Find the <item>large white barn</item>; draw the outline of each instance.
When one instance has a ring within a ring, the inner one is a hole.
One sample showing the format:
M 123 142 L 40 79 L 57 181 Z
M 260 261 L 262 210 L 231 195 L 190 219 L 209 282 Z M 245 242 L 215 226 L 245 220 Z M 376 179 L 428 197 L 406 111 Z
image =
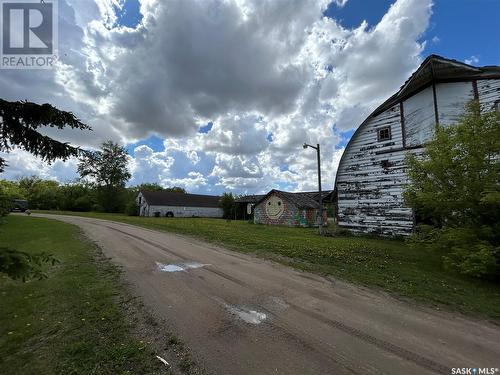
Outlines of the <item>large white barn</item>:
M 354 231 L 387 235 L 406 235 L 411 233 L 414 227 L 414 215 L 411 209 L 405 206 L 402 194 L 407 178 L 405 171 L 405 156 L 408 152 L 419 153 L 432 137 L 436 126 L 446 127 L 455 123 L 464 110 L 465 104 L 474 99 L 479 100 L 482 111 L 499 110 L 500 96 L 500 66 L 476 67 L 431 54 L 421 65 L 399 90 L 381 105 L 361 124 L 353 135 L 344 152 L 339 165 L 336 178 L 336 187 L 338 195 L 337 210 L 338 225 Z
M 219 218 L 223 216 L 223 211 L 219 204 L 220 200 L 220 196 L 215 196 L 192 194 L 174 192 L 160 191 L 141 191 L 136 198 L 136 202 L 139 208 L 139 216 L 146 216 L 175 217 L 212 217 Z

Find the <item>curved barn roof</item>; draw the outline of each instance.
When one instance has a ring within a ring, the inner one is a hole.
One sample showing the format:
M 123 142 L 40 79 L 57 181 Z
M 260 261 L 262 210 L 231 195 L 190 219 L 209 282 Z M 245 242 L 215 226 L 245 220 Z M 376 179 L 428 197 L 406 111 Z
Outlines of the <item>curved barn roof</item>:
M 451 82 L 459 80 L 472 80 L 479 79 L 500 78 L 500 66 L 491 66 L 477 67 L 455 60 L 442 57 L 438 55 L 429 55 L 422 63 L 419 67 L 406 81 L 397 92 L 386 100 L 367 117 L 356 130 L 347 144 L 339 163 L 339 167 L 336 174 L 335 187 L 337 183 L 337 177 L 344 157 L 352 141 L 366 124 L 369 120 L 425 88 L 433 83 L 444 82 Z

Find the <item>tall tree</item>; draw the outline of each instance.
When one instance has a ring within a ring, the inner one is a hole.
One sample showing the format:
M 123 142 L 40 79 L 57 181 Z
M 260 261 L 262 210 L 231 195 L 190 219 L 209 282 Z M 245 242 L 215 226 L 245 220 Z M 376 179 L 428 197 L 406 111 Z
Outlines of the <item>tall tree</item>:
M 438 128 L 434 139 L 426 147 L 423 157 L 409 155 L 407 159 L 410 182 L 405 192 L 406 201 L 415 211 L 418 217 L 425 220 L 430 226 L 421 227 L 421 237 L 435 248 L 446 252 L 445 264 L 456 268 L 462 273 L 477 276 L 500 274 L 500 115 L 498 111 L 481 113 L 479 103 L 474 101 L 469 104 L 467 112 L 455 126 Z
M 36 156 L 41 157 L 44 161 L 51 162 L 57 159 L 61 159 L 65 160 L 71 157 L 80 155 L 81 150 L 77 147 L 53 139 L 39 132 L 40 127 L 54 127 L 61 129 L 66 127 L 83 130 L 92 130 L 89 126 L 83 123 L 70 112 L 61 111 L 49 104 L 38 104 L 25 101 L 10 102 L 0 98 L 0 151 L 7 152 L 16 147 L 26 150 Z M 0 157 L 0 173 L 4 170 L 6 163 L 4 159 Z
M 54 127 L 61 129 L 66 127 L 83 130 L 92 130 L 89 126 L 81 122 L 70 112 L 61 111 L 49 104 L 40 105 L 25 101 L 10 102 L 0 98 L 0 151 L 7 152 L 16 147 L 23 149 L 41 158 L 48 163 L 58 159 L 66 160 L 71 157 L 80 155 L 81 149 L 43 135 L 38 130 L 42 127 Z M 0 271 L 14 278 L 42 277 L 43 273 L 41 269 L 41 264 L 56 261 L 48 254 L 29 254 L 5 247 L 0 246 Z M 8 209 L 10 196 L 4 193 L 5 189 L 0 188 L 0 215 L 5 214 Z M 0 157 L 0 174 L 4 170 L 6 163 L 4 159 Z
M 115 212 L 123 209 L 124 189 L 126 182 L 130 179 L 131 175 L 128 169 L 128 155 L 124 147 L 111 141 L 106 141 L 101 146 L 101 150 L 85 152 L 81 158 L 78 167 L 78 172 L 82 178 L 87 178 L 98 187 L 100 204 L 105 211 Z

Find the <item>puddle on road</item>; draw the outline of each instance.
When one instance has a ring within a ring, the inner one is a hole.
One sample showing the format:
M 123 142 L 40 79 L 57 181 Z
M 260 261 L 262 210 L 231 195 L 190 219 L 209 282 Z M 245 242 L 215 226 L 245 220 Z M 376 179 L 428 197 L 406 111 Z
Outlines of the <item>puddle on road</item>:
M 164 264 L 157 262 L 156 263 L 157 265 L 159 270 L 163 272 L 183 272 L 188 270 L 189 269 L 195 269 L 200 268 L 211 265 L 209 264 L 204 264 L 196 262 L 174 263 L 176 264 Z
M 239 317 L 239 318 L 247 323 L 254 324 L 259 324 L 264 321 L 268 316 L 264 313 L 253 310 L 241 308 L 225 304 L 226 309 L 231 313 Z

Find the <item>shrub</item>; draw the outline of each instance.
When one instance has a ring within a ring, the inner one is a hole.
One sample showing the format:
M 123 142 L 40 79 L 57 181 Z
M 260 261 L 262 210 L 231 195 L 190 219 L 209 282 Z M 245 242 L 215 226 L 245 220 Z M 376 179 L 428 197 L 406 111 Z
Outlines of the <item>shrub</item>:
M 104 208 L 99 204 L 93 204 L 91 210 L 95 212 L 104 212 Z
M 409 153 L 407 160 L 410 182 L 404 194 L 407 203 L 417 214 L 417 219 L 424 219 L 428 225 L 419 227 L 418 232 L 411 241 L 415 243 L 420 243 L 436 250 L 444 252 L 443 260 L 446 267 L 453 268 L 463 274 L 476 277 L 499 277 L 500 270 L 500 112 L 481 113 L 478 101 L 473 101 L 468 106 L 466 113 L 455 126 L 437 129 L 434 139 L 426 146 L 424 154 L 419 157 Z
M 138 216 L 139 211 L 139 207 L 134 200 L 126 204 L 124 213 L 129 216 Z
M 229 220 L 234 219 L 235 213 L 236 212 L 235 199 L 232 193 L 224 193 L 220 200 L 220 206 L 223 210 L 223 218 L 227 219 Z
M 3 189 L 1 185 L 0 187 L 0 218 L 8 214 L 10 211 L 12 203 L 10 198 Z
M 51 264 L 53 265 L 59 261 L 50 254 L 44 253 L 32 254 L 4 247 L 0 247 L 0 273 L 4 273 L 13 279 L 21 279 L 25 281 L 33 278 L 42 279 L 47 276 L 43 270 L 43 264 Z
M 75 199 L 73 206 L 73 210 L 79 212 L 86 212 L 91 211 L 92 207 L 92 203 L 91 199 L 87 196 L 82 196 Z

